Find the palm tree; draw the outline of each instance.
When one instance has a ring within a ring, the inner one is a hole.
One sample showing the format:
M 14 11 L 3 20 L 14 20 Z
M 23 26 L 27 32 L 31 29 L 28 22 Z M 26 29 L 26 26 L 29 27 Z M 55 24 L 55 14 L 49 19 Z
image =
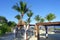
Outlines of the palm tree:
M 52 20 L 56 18 L 55 14 L 51 13 L 49 13 L 45 18 L 50 22 Z M 46 27 L 45 26 L 46 33 L 46 37 L 48 37 L 48 31 L 47 33 L 48 28 Z M 55 27 L 54 26 L 54 28 L 55 28 Z
M 36 15 L 34 19 L 38 22 L 36 23 L 43 22 L 45 21 L 43 17 L 42 19 L 41 16 L 37 15 Z M 39 26 L 38 29 L 36 27 L 34 28 L 38 30 L 37 31 L 36 33 L 35 31 L 35 36 L 38 36 L 39 39 Z M 38 31 L 38 35 L 37 35 L 36 34 Z
M 21 21 L 24 15 L 28 10 L 27 5 L 26 3 L 21 1 L 20 3 L 13 6 L 13 9 L 18 10 L 16 11 L 20 12 L 21 16 Z
M 13 9 L 18 10 L 16 11 L 20 12 L 21 16 L 21 22 L 22 24 L 22 19 L 25 13 L 27 13 L 28 10 L 27 5 L 26 3 L 21 1 L 20 3 L 13 6 Z M 25 34 L 26 34 L 26 33 L 25 32 Z M 25 37 L 26 37 L 26 36 L 25 35 Z

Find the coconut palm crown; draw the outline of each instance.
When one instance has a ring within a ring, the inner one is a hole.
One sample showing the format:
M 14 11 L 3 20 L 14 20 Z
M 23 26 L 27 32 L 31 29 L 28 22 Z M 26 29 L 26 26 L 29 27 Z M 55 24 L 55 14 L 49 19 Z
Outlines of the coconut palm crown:
M 14 9 L 21 13 L 21 17 L 23 18 L 24 14 L 28 11 L 27 4 L 26 3 L 21 1 L 20 3 L 13 6 L 13 10 Z

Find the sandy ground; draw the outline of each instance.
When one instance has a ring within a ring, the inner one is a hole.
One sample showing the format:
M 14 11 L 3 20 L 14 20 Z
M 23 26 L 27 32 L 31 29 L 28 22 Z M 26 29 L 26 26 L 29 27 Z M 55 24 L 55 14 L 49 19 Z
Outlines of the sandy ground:
M 46 39 L 45 35 L 42 34 L 45 34 L 45 31 L 41 30 L 39 30 L 39 33 L 43 35 L 40 35 L 40 39 L 43 40 L 44 39 L 45 40 Z M 29 40 L 37 40 L 37 39 L 34 34 Z M 48 32 L 48 34 L 56 34 L 53 32 Z
M 45 33 L 45 31 L 41 30 L 39 30 L 40 35 L 41 34 Z M 54 32 L 48 31 L 48 34 L 56 34 Z

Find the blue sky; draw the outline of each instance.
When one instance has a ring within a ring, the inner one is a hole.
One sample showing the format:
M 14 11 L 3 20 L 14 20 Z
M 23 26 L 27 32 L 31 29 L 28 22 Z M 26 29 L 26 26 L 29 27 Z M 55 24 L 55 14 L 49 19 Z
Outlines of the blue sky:
M 59 19 L 60 13 L 60 0 L 22 0 L 26 2 L 28 6 L 32 11 L 34 14 L 32 18 L 32 19 L 31 23 L 35 23 L 34 17 L 35 15 L 39 15 L 43 17 L 44 17 L 49 13 L 54 13 L 56 15 L 56 19 L 52 20 L 55 21 L 60 21 L 60 17 Z M 18 14 L 20 13 L 18 12 L 13 9 L 12 10 L 13 5 L 14 5 L 20 1 L 21 0 L 0 0 L 0 16 L 4 16 L 5 17 L 10 21 L 15 21 L 17 24 L 18 20 L 15 18 L 14 17 Z M 24 19 L 27 19 L 26 13 L 24 16 Z

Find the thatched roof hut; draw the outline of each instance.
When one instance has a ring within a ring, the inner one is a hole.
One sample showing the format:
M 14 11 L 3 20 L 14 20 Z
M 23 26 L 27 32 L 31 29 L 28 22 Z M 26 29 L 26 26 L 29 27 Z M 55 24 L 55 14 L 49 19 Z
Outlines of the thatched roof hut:
M 25 22 L 20 20 L 17 25 L 19 27 L 25 25 Z

